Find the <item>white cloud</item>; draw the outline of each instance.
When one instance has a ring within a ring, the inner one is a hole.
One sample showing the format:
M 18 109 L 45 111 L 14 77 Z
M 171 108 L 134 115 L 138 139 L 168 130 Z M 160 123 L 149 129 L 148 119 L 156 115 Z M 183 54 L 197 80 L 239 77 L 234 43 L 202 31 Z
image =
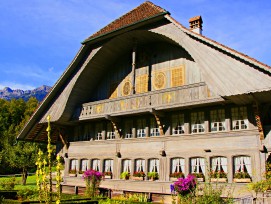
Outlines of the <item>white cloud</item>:
M 21 84 L 13 82 L 11 82 L 5 81 L 7 82 L 2 82 L 0 85 L 0 89 L 2 89 L 6 87 L 8 87 L 14 90 L 16 89 L 27 90 L 32 90 L 36 88 L 38 88 L 30 85 L 25 84 Z

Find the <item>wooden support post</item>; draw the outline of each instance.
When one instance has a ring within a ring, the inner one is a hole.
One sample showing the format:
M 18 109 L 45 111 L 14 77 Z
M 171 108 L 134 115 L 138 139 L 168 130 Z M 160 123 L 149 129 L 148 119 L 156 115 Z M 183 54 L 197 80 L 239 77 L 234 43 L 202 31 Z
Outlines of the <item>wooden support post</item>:
M 76 186 L 75 185 L 74 190 L 75 195 L 78 195 L 78 186 Z
M 161 122 L 161 121 L 160 117 L 164 117 L 165 116 L 163 112 L 162 111 L 158 111 L 152 108 L 150 111 L 154 116 L 156 120 L 156 122 L 159 128 L 160 134 L 161 135 L 165 135 L 164 133 L 163 126 Z
M 120 120 L 118 118 L 107 115 L 106 114 L 105 118 L 111 121 L 113 127 L 116 134 L 118 138 L 121 138 L 122 136 L 117 124 L 118 122 L 119 124 Z
M 262 124 L 260 115 L 259 110 L 258 104 L 254 104 L 253 106 L 253 110 L 256 123 L 256 125 L 257 125 L 260 136 L 260 140 L 264 140 L 264 136 Z
M 135 39 L 134 42 L 135 40 L 132 54 L 132 94 L 135 94 L 135 77 L 136 61 L 136 55 L 137 43 Z

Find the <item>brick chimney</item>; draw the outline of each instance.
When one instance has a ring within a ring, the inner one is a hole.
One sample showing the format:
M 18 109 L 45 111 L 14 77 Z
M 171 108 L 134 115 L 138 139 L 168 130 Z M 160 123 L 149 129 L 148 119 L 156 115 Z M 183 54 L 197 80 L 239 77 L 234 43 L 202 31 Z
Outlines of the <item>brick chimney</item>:
M 201 16 L 196 16 L 189 19 L 190 29 L 190 30 L 201 35 L 202 33 L 202 26 L 203 22 Z

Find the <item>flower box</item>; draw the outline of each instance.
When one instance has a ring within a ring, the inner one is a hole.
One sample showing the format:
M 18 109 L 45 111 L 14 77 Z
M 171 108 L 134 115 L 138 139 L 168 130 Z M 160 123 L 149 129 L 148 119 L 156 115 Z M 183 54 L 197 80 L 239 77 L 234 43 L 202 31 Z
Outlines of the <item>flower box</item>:
M 107 179 L 112 179 L 112 175 L 105 175 L 104 178 Z
M 179 178 L 171 177 L 170 176 L 170 181 L 177 181 L 178 179 Z
M 233 182 L 240 183 L 250 183 L 251 181 L 251 179 L 249 178 L 235 178 L 234 177 Z
M 200 182 L 204 182 L 204 178 L 197 178 L 197 181 Z
M 215 182 L 226 183 L 227 182 L 227 178 L 211 178 L 211 182 Z
M 137 177 L 133 176 L 132 179 L 132 180 L 143 181 L 144 179 L 144 177 Z

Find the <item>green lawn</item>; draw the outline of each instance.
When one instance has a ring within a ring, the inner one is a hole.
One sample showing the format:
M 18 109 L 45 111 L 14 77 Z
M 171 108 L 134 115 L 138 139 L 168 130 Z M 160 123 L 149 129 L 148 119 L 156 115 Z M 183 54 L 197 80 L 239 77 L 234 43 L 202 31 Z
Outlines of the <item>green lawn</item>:
M 35 189 L 36 187 L 36 175 L 32 175 L 27 177 L 27 181 L 25 186 L 21 185 L 21 182 L 22 178 L 20 177 L 16 177 L 16 184 L 14 189 L 17 190 L 19 190 L 27 188 Z M 0 177 L 0 182 L 8 179 L 11 177 Z M 1 189 L 2 189 L 1 185 L 0 188 Z

